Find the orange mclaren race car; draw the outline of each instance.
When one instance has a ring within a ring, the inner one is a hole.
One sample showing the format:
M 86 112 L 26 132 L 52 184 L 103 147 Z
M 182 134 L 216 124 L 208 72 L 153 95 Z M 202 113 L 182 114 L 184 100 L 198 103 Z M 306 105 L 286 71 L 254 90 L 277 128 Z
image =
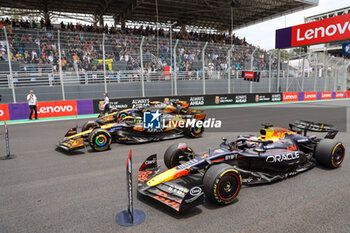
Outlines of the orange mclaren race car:
M 198 122 L 204 122 L 206 115 L 202 111 L 183 107 L 183 105 L 168 105 L 163 108 L 155 105 L 145 109 L 129 109 L 120 112 L 113 116 L 118 116 L 119 118 L 111 123 L 107 123 L 102 125 L 96 124 L 77 134 L 77 127 L 73 128 L 68 131 L 63 139 L 56 144 L 58 148 L 70 151 L 84 148 L 87 144 L 97 151 L 103 151 L 109 149 L 112 142 L 129 143 L 139 143 L 171 139 L 186 136 L 195 138 L 202 136 L 204 129 L 203 124 L 198 124 Z M 148 118 L 148 123 L 144 116 Z M 125 117 L 121 115 L 125 113 Z

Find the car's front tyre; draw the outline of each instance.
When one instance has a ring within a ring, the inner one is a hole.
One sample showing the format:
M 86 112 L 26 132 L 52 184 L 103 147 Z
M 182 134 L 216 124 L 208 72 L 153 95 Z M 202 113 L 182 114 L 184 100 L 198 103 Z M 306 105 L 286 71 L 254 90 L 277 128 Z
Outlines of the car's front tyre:
M 206 172 L 203 178 L 204 192 L 207 198 L 208 198 L 215 203 L 220 205 L 224 205 L 231 204 L 237 197 L 240 191 L 242 183 L 242 179 L 240 173 L 231 166 L 227 164 L 217 164 L 219 165 L 214 165 L 209 168 Z

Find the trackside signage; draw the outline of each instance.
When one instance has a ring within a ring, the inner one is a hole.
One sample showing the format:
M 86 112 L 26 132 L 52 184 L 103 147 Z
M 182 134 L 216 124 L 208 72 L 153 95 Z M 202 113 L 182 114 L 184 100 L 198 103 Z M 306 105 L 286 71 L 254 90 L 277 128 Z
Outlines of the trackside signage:
M 6 104 L 0 104 L 0 121 L 6 121 L 10 120 L 8 108 L 8 105 Z
M 76 101 L 55 101 L 51 102 L 45 102 L 39 103 L 38 110 L 38 114 L 39 118 L 53 117 L 68 116 L 76 115 Z
M 276 39 L 275 48 L 279 49 L 306 45 L 322 43 L 340 40 L 349 39 L 350 37 L 350 13 L 347 14 L 330 18 L 290 27 L 276 30 Z

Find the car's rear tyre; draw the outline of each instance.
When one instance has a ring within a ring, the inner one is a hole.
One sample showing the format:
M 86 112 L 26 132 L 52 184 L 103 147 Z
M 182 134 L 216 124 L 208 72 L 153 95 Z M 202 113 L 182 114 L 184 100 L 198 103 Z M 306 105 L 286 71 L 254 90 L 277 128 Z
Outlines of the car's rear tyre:
M 197 123 L 199 120 L 195 120 L 195 124 L 193 126 L 189 126 L 189 127 L 184 129 L 184 134 L 189 137 L 196 138 L 201 137 L 204 131 L 204 128 L 203 123 L 201 127 L 199 127 L 198 128 Z
M 99 127 L 100 125 L 100 124 L 94 121 L 89 121 L 85 123 L 84 123 L 82 127 L 82 132 L 88 130 Z
M 210 167 L 206 172 L 203 178 L 204 192 L 206 196 L 212 201 L 217 204 L 222 205 L 226 205 L 231 203 L 235 200 L 239 193 L 241 188 L 242 183 L 242 179 L 240 173 L 231 166 L 227 164 L 218 164 Z
M 169 169 L 181 164 L 181 162 L 185 162 L 190 160 L 194 158 L 195 156 L 193 150 L 184 143 L 178 143 L 171 145 L 166 151 L 164 155 L 164 162 L 167 168 L 169 168 Z
M 337 141 L 330 139 L 322 139 L 316 147 L 315 152 L 315 157 L 317 161 L 318 162 L 322 165 L 331 168 L 336 168 L 340 166 L 343 161 L 345 154 L 345 148 L 342 142 Z
M 104 151 L 110 148 L 111 142 L 112 142 L 112 138 L 109 132 L 103 129 L 102 129 L 98 128 L 100 129 L 95 129 L 90 133 L 88 138 L 89 144 L 95 151 Z

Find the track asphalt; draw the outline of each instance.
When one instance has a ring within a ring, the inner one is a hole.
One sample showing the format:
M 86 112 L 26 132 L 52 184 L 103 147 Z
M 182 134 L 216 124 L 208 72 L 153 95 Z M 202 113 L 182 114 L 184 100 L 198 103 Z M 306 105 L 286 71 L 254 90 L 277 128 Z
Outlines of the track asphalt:
M 158 157 L 158 161 L 164 171 L 163 155 L 167 147 L 174 143 L 185 142 L 197 152 L 202 152 L 218 146 L 222 136 L 232 139 L 245 132 L 258 132 L 261 123 L 268 122 L 283 126 L 298 119 L 325 121 L 336 125 L 343 130 L 337 136 L 350 151 L 349 130 L 350 100 L 285 104 L 281 105 L 232 108 L 206 109 L 207 116 L 223 121 L 223 130 L 208 130 L 202 138 L 196 139 L 183 138 L 174 140 L 134 145 L 112 144 L 111 150 L 99 153 L 87 148 L 70 156 L 55 150 L 55 144 L 69 128 L 75 126 L 76 120 L 56 121 L 9 125 L 11 153 L 17 156 L 11 160 L 0 161 L 0 233 L 41 233 L 72 232 L 97 233 L 126 232 L 158 233 L 169 232 L 284 232 L 350 232 L 350 156 L 348 151 L 341 167 L 333 170 L 317 167 L 307 172 L 274 184 L 243 187 L 236 202 L 228 206 L 220 207 L 209 202 L 181 213 L 177 213 L 155 201 L 137 197 L 136 190 L 137 170 L 147 156 L 156 153 Z M 143 210 L 146 214 L 146 221 L 140 225 L 132 227 L 122 227 L 115 223 L 115 215 L 126 208 L 127 197 L 126 191 L 125 164 L 129 149 L 133 150 L 134 191 L 134 208 Z M 4 136 L 1 128 L 0 143 L 0 157 L 5 154 Z M 87 119 L 77 119 L 80 127 Z

